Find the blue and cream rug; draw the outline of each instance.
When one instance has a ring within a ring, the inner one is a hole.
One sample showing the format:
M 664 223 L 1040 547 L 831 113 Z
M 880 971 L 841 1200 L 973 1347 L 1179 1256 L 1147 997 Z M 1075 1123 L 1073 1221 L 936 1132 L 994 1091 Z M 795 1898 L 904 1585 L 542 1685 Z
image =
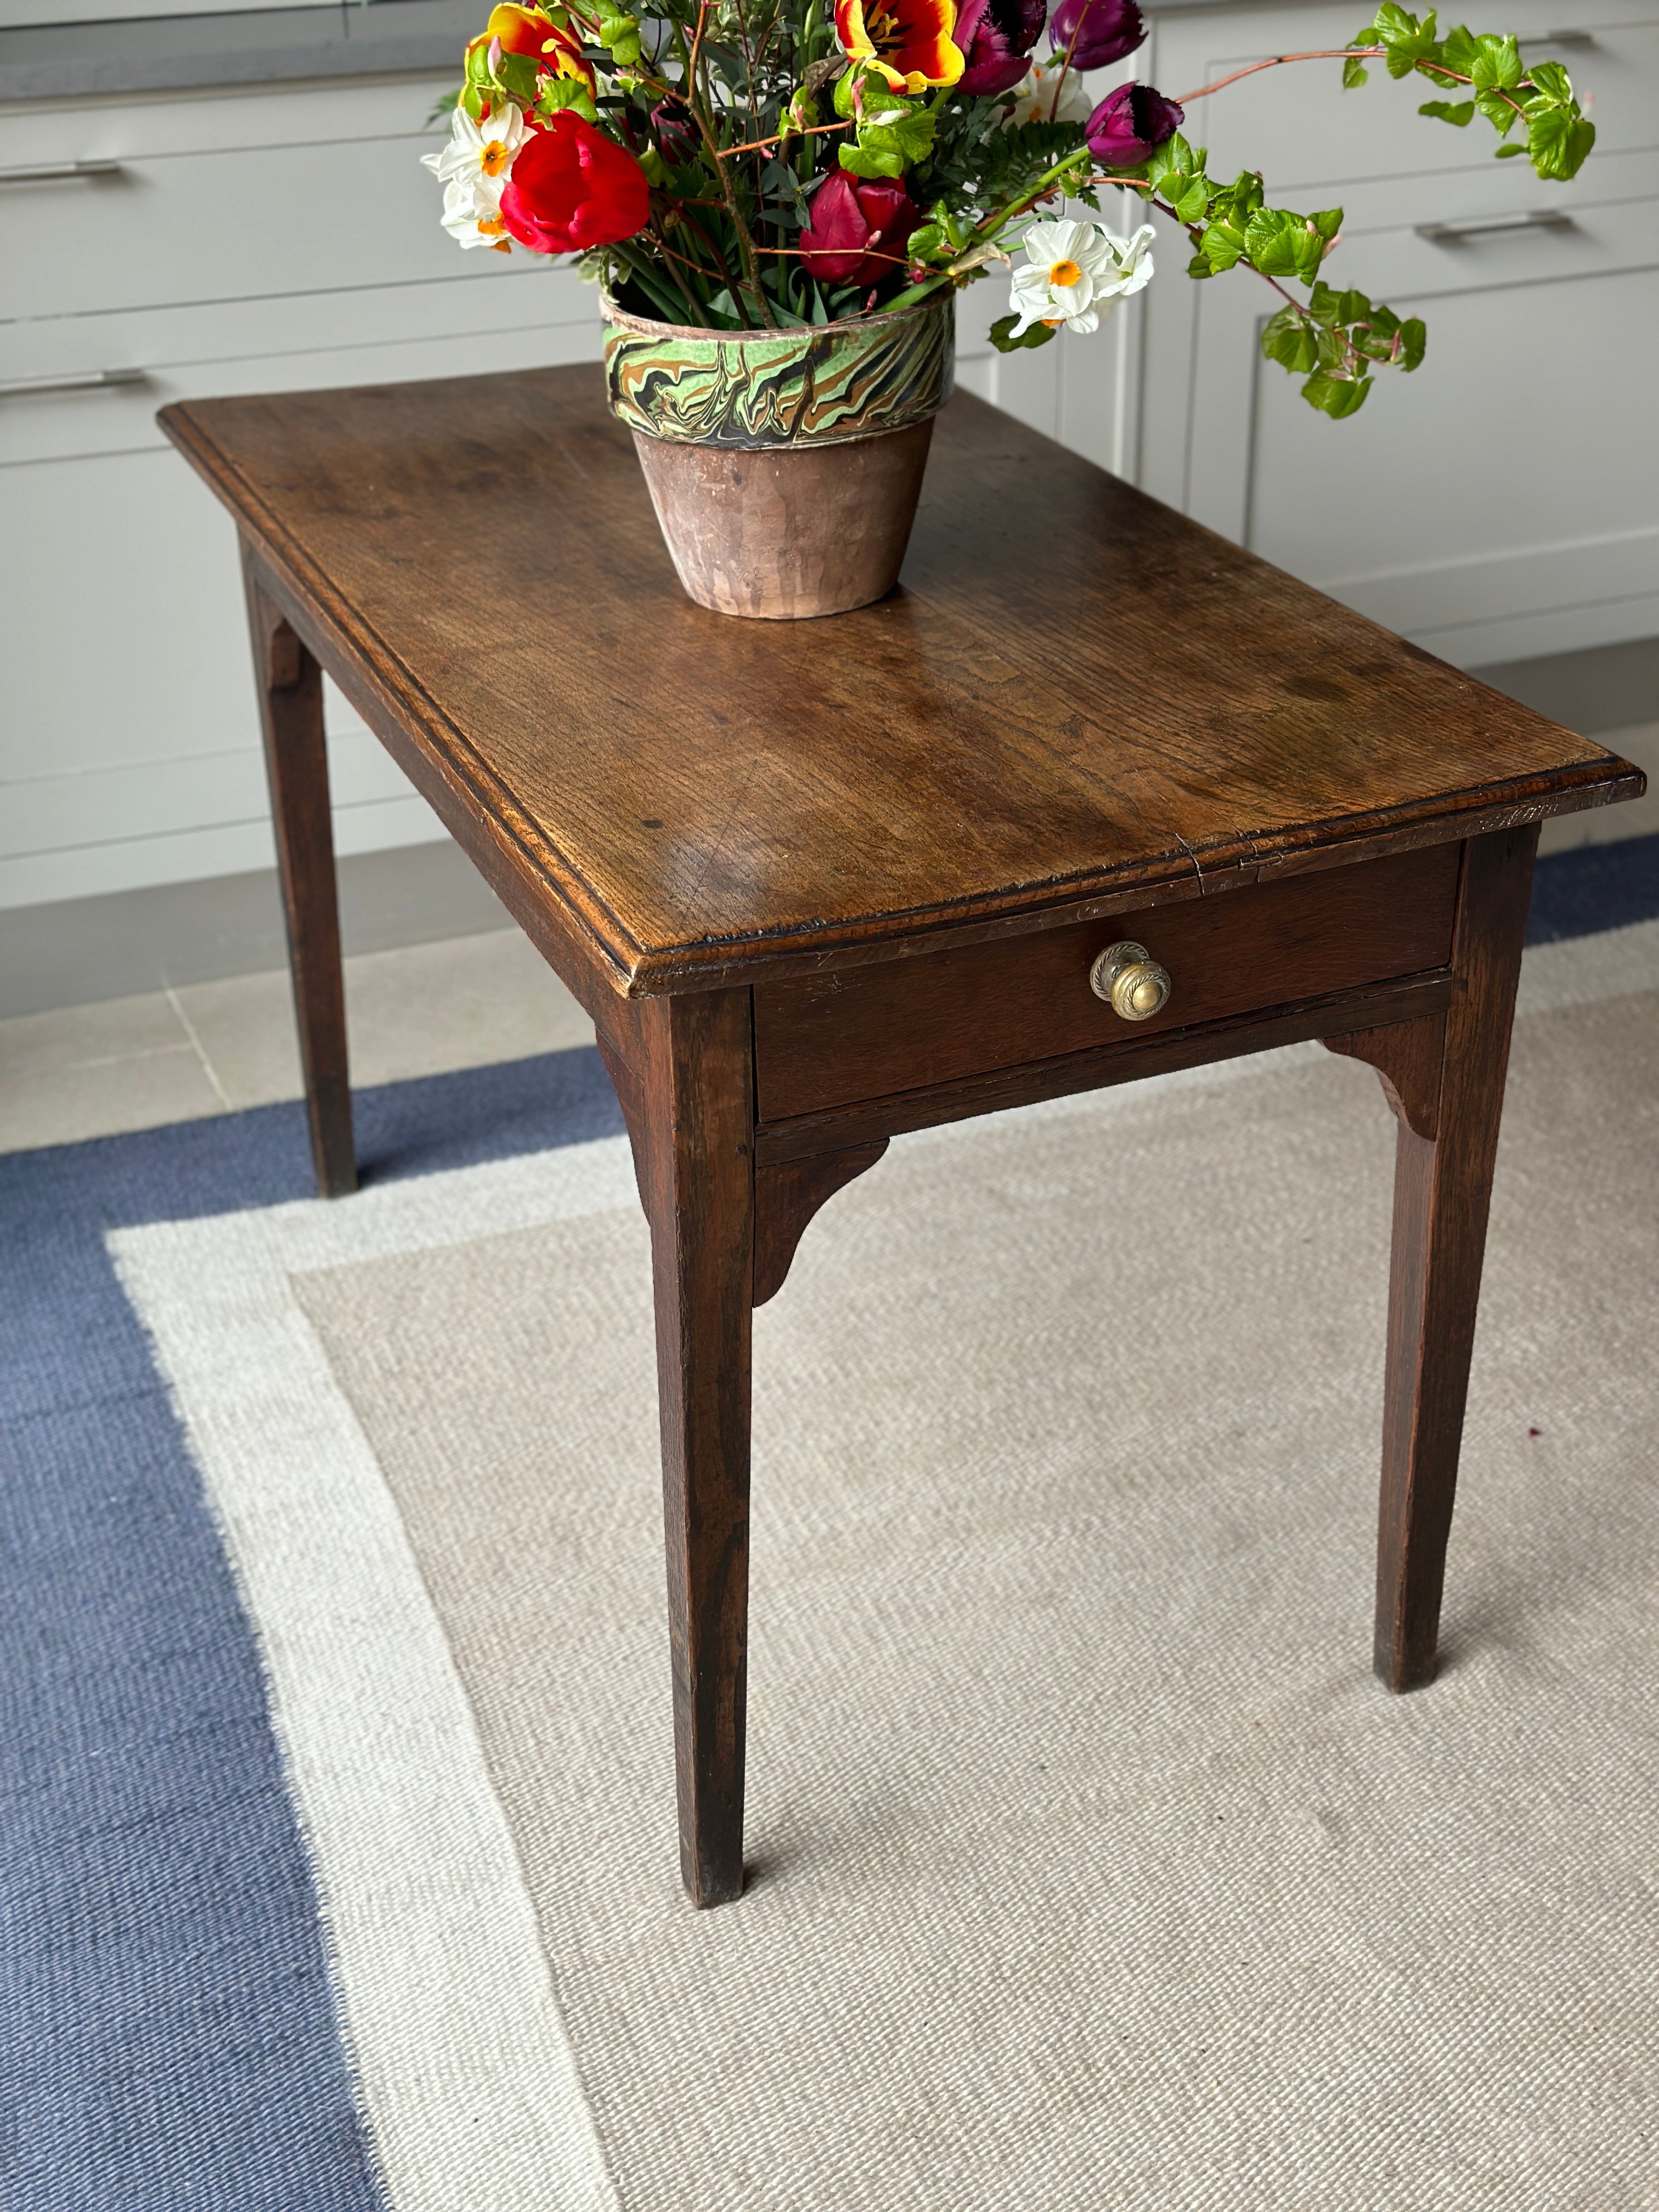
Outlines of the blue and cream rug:
M 282 1108 L 3 1160 L 6 2069 L 0 2197 L 9 2212 L 531 2212 L 1101 2207 L 1632 2207 L 1659 2203 L 1659 908 L 1651 840 L 1543 863 L 1514 1054 L 1445 1616 L 1446 1667 L 1431 1691 L 1391 1701 L 1368 1674 L 1369 1589 L 1394 1126 L 1370 1071 L 1310 1048 L 908 1139 L 824 1211 L 757 1329 L 749 1890 L 736 1907 L 697 1916 L 678 1892 L 646 1236 L 613 1099 L 586 1052 L 359 1095 L 365 1189 L 330 1206 L 310 1200 L 299 1110 Z

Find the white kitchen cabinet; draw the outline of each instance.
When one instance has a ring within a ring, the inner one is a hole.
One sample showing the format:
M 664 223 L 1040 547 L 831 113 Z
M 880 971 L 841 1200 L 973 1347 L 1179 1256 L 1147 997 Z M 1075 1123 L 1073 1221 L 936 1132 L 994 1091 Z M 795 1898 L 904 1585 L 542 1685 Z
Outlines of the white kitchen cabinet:
M 8 708 L 0 720 L 0 908 L 270 866 L 273 856 L 234 539 L 221 508 L 155 427 L 156 409 L 187 397 L 463 374 L 598 357 L 595 295 L 573 273 L 524 255 L 462 254 L 438 227 L 439 187 L 417 161 L 437 140 L 423 122 L 446 79 L 408 77 L 142 98 L 19 103 L 0 111 L 0 171 L 114 161 L 115 172 L 0 183 L 0 496 L 9 558 L 0 617 Z M 337 845 L 348 854 L 441 836 L 435 818 L 340 699 L 329 700 Z
M 1473 665 L 1621 641 L 1659 631 L 1659 443 L 1650 426 L 1650 367 L 1659 344 L 1659 8 L 1648 0 L 1618 15 L 1586 9 L 1560 55 L 1594 102 L 1599 145 L 1571 185 L 1543 183 L 1524 161 L 1493 161 L 1494 135 L 1479 120 L 1461 133 L 1413 112 L 1431 88 L 1374 73 L 1365 88 L 1342 94 L 1334 61 L 1276 68 L 1189 106 L 1188 137 L 1210 147 L 1212 176 L 1261 167 L 1273 201 L 1309 210 L 1340 204 L 1347 220 L 1326 275 L 1428 322 L 1428 358 L 1412 378 L 1381 374 L 1361 415 L 1334 423 L 1305 406 L 1297 381 L 1259 354 L 1260 331 L 1279 302 L 1247 270 L 1200 283 L 1162 276 L 1147 297 L 1132 473 L 1155 495 L 1457 664 Z M 1273 53 L 1343 45 L 1355 33 L 1352 8 L 1318 5 L 1160 9 L 1143 73 L 1177 95 Z M 1540 0 L 1518 0 L 1498 13 L 1544 52 L 1565 10 Z

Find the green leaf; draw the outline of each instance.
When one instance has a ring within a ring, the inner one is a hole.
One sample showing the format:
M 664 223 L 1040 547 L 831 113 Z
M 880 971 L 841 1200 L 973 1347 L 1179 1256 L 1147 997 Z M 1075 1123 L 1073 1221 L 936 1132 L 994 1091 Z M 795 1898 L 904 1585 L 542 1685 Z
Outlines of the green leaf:
M 1562 64 L 1545 61 L 1534 65 L 1528 73 L 1528 80 L 1535 92 L 1561 104 L 1577 105 L 1568 70 Z
M 1425 323 L 1419 319 L 1411 318 L 1401 325 L 1401 348 L 1396 364 L 1407 373 L 1415 370 L 1421 363 L 1425 356 L 1426 346 L 1426 331 Z
M 1017 337 L 1012 335 L 1017 317 L 1011 313 L 993 324 L 988 333 L 992 343 L 999 352 L 1007 353 L 1016 350 L 1038 347 L 1050 341 L 1056 334 L 1056 328 L 1044 323 L 1033 324 Z
M 857 134 L 856 158 L 848 158 L 853 149 L 842 146 L 841 155 L 842 166 L 856 175 L 897 178 L 910 166 L 926 160 L 933 147 L 937 125 L 936 115 L 925 102 L 913 103 L 894 96 L 884 87 L 882 98 L 867 93 Z
M 520 107 L 529 109 L 535 102 L 540 73 L 533 57 L 505 52 L 501 56 L 495 72 L 496 79 Z
M 1336 420 L 1357 412 L 1369 395 L 1371 380 L 1338 379 L 1322 370 L 1310 377 L 1301 394 L 1310 405 Z
M 1454 104 L 1440 100 L 1431 100 L 1420 105 L 1418 111 L 1419 114 L 1437 118 L 1460 128 L 1466 126 L 1472 119 L 1475 112 L 1475 105 L 1473 100 Z
M 878 134 L 861 134 L 860 144 L 854 146 L 843 144 L 839 150 L 840 167 L 850 174 L 868 179 L 895 179 L 902 175 L 908 164 L 902 154 L 871 143 Z
M 599 43 L 609 50 L 614 61 L 623 67 L 639 63 L 642 58 L 638 18 L 624 13 L 611 14 L 602 13 L 599 21 L 597 33 Z
M 1165 179 L 1178 175 L 1184 179 L 1203 166 L 1194 159 L 1192 148 L 1178 131 L 1160 146 L 1154 149 L 1143 167 L 1148 182 L 1161 185 Z
M 1369 71 L 1362 60 L 1354 56 L 1345 60 L 1342 75 L 1343 88 L 1358 88 L 1368 82 Z
M 1513 97 L 1505 94 L 1488 91 L 1477 95 L 1474 104 L 1481 114 L 1498 130 L 1500 136 L 1505 137 L 1522 118 Z
M 1543 113 L 1529 116 L 1527 150 L 1538 176 L 1565 182 L 1576 175 L 1595 144 L 1595 127 L 1588 119 L 1570 110 L 1552 106 Z
M 1201 176 L 1194 180 L 1174 203 L 1176 214 L 1182 222 L 1189 226 L 1200 221 L 1207 212 L 1210 198 L 1210 190 L 1206 180 Z
M 1334 242 L 1340 232 L 1345 213 L 1340 208 L 1316 212 L 1310 219 L 1322 239 L 1328 244 Z
M 1480 44 L 1464 27 L 1458 26 L 1449 32 L 1443 44 L 1440 58 L 1446 70 L 1465 77 L 1472 77 Z
M 542 78 L 536 97 L 536 112 L 548 117 L 568 109 L 591 123 L 598 123 L 598 112 L 585 81 L 570 77 L 549 76 Z
M 1522 71 L 1517 41 L 1512 33 L 1500 36 L 1483 35 L 1477 42 L 1478 51 L 1468 74 L 1478 89 L 1512 89 L 1521 82 Z
M 1513 142 L 1498 146 L 1495 150 L 1495 158 L 1500 159 L 1513 158 L 1525 154 L 1528 149 L 1521 142 Z
M 1212 274 L 1223 273 L 1235 266 L 1246 255 L 1245 234 L 1231 224 L 1212 222 L 1206 228 L 1200 242 L 1200 251 Z
M 1304 374 L 1316 368 L 1318 355 L 1316 335 L 1294 307 L 1288 306 L 1279 311 L 1265 325 L 1261 339 L 1261 349 L 1267 359 L 1276 361 L 1291 373 Z
M 1252 265 L 1261 273 L 1276 276 L 1298 273 L 1298 234 L 1303 234 L 1302 219 L 1289 211 L 1261 208 L 1250 216 L 1245 233 L 1245 248 Z
M 1379 8 L 1374 27 L 1374 41 L 1385 48 L 1386 65 L 1391 76 L 1399 79 L 1426 63 L 1431 64 L 1438 58 L 1440 50 L 1436 35 L 1436 17 L 1433 10 L 1421 21 L 1390 0 Z
M 1242 231 L 1251 214 L 1262 206 L 1264 199 L 1262 179 L 1259 172 L 1242 172 L 1231 185 L 1212 188 L 1210 211 L 1212 221 L 1230 221 Z

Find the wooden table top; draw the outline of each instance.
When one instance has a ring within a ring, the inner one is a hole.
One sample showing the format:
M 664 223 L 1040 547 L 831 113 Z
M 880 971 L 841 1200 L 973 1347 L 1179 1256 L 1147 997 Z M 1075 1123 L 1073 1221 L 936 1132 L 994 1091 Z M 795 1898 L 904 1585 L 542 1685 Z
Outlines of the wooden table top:
M 188 404 L 165 410 L 162 425 L 227 503 L 349 678 L 345 688 L 453 824 L 489 836 L 537 897 L 558 908 L 613 988 L 635 995 L 746 980 L 1173 897 L 1635 795 L 1643 781 L 1631 765 L 1467 678 L 965 394 L 941 416 L 902 586 L 881 605 L 826 620 L 763 623 L 712 615 L 683 596 L 659 538 L 629 434 L 608 416 L 596 367 Z

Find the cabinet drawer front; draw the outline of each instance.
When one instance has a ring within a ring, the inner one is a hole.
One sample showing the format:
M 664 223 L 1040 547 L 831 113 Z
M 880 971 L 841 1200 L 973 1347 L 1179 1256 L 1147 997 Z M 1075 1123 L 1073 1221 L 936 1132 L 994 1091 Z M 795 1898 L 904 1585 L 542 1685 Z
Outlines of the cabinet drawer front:
M 1115 915 L 1079 925 L 757 988 L 754 998 L 759 1118 L 765 1123 L 1250 1012 L 1444 966 L 1449 957 L 1461 847 L 1453 843 L 1298 877 L 1270 886 Z M 1170 1001 L 1148 1019 L 1129 1024 L 1092 993 L 1089 972 L 1097 955 L 1118 940 L 1139 941 L 1170 974 Z
M 260 147 L 125 161 L 118 177 L 58 189 L 49 207 L 24 206 L 22 187 L 14 187 L 5 207 L 9 295 L 14 312 L 39 316 L 73 313 L 92 301 L 102 313 L 182 303 L 443 278 L 455 274 L 459 250 L 439 226 L 442 191 L 418 160 L 441 140 L 416 130 L 405 135 L 326 146 Z M 27 187 L 30 201 L 46 201 L 50 186 Z
M 0 466 L 167 446 L 154 418 L 160 407 L 186 398 L 406 380 L 599 360 L 602 338 L 593 295 L 570 270 L 537 269 L 488 281 L 463 276 L 430 283 L 143 311 L 94 318 L 65 317 L 0 325 Z M 100 386 L 92 379 L 112 371 L 133 380 Z

